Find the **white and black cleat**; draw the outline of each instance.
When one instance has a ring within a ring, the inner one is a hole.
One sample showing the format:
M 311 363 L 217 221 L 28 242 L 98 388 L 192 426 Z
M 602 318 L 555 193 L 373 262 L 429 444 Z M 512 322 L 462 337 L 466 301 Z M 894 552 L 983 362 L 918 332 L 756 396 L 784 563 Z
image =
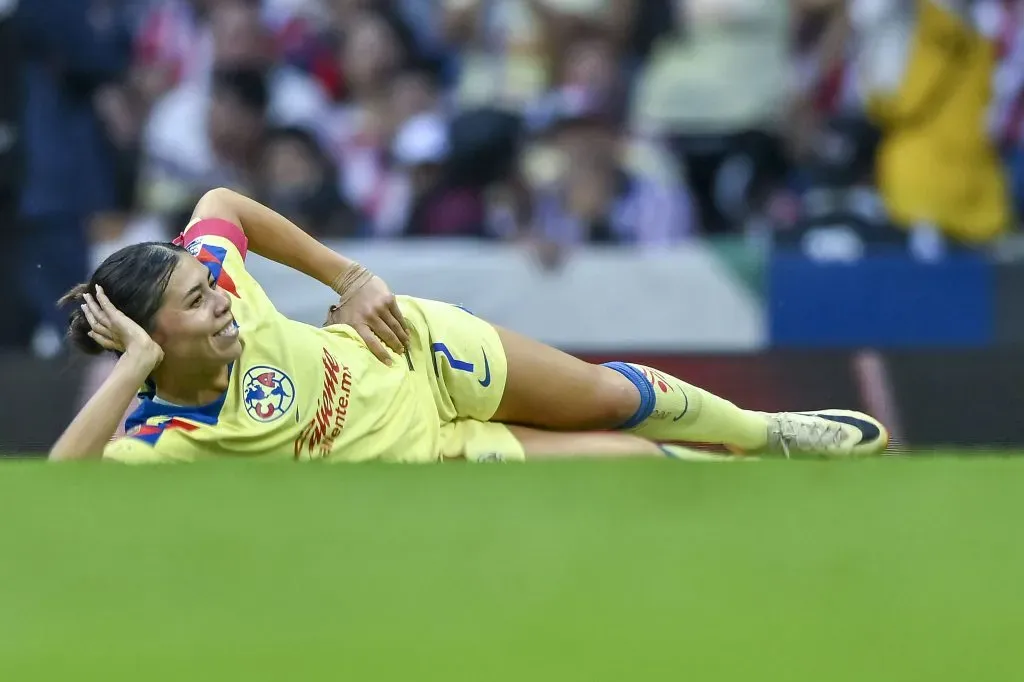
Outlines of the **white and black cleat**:
M 764 413 L 768 426 L 768 445 L 764 453 L 788 458 L 796 456 L 843 457 L 866 457 L 883 455 L 889 443 L 889 434 L 884 425 L 868 415 L 859 412 L 840 410 L 820 410 L 822 411 L 800 412 Z

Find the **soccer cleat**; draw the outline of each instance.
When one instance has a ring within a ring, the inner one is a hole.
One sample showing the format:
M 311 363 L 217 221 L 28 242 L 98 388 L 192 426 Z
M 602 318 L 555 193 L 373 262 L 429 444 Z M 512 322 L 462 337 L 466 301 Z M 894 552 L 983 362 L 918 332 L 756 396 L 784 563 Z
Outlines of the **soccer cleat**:
M 764 413 L 768 426 L 768 444 L 764 454 L 784 455 L 787 459 L 794 456 L 858 457 L 881 455 L 889 444 L 889 432 L 880 422 L 863 413 L 841 410 L 823 410 L 810 412 L 790 413 Z

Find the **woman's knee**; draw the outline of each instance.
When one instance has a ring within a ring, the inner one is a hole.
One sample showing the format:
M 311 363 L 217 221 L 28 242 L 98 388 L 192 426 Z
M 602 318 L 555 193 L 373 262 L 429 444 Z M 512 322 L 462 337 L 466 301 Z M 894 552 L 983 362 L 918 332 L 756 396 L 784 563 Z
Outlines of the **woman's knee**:
M 621 373 L 607 366 L 594 364 L 596 392 L 595 398 L 598 406 L 596 412 L 600 417 L 604 428 L 612 429 L 620 427 L 628 422 L 637 411 L 640 405 L 640 395 L 635 383 Z

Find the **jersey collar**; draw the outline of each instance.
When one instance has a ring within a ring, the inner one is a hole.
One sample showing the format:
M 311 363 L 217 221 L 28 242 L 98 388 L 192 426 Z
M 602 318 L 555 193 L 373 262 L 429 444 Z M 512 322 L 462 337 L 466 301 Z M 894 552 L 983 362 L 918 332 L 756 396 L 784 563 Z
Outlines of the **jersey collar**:
M 125 427 L 126 431 L 144 424 L 154 417 L 165 417 L 169 418 L 178 417 L 209 425 L 213 425 L 218 422 L 220 413 L 226 400 L 227 394 L 227 389 L 215 400 L 207 404 L 198 406 L 176 406 L 158 402 L 153 399 L 155 395 L 156 385 L 147 379 L 145 389 L 139 393 L 140 402 L 138 408 L 126 418 Z M 229 367 L 229 381 L 232 374 L 234 362 Z

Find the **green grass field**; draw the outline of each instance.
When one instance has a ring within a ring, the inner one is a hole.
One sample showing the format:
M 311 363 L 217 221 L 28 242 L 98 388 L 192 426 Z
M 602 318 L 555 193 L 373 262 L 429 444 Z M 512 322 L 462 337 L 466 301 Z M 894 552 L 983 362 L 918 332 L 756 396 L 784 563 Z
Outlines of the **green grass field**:
M 228 465 L 146 468 L 8 463 L 0 467 L 0 680 L 100 680 L 110 682 L 305 680 L 522 682 L 536 680 L 645 680 L 830 682 L 1024 680 L 1024 587 L 1024 459 L 940 459 L 690 465 L 665 461 L 433 467 Z

